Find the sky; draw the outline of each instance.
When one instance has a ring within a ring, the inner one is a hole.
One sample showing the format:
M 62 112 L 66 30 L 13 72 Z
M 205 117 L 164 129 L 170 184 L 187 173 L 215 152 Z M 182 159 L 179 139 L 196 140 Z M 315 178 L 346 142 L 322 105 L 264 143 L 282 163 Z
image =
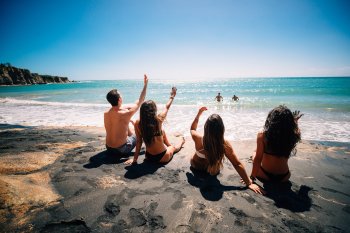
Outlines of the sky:
M 155 79 L 207 79 L 245 77 L 342 76 L 350 76 L 350 1 L 344 0 L 175 0 L 50 0 L 0 0 L 0 63 L 8 62 L 17 67 L 26 68 L 35 73 L 65 76 L 72 80 L 142 79 L 144 73 Z

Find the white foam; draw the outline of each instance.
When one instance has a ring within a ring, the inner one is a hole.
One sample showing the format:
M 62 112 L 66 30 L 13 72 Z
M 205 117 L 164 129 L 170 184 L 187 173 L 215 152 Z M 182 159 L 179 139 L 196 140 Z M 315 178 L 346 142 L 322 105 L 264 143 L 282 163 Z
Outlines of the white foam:
M 102 107 L 107 107 L 110 105 L 106 104 L 86 103 L 80 103 L 60 102 L 48 102 L 35 100 L 31 100 L 19 99 L 11 98 L 5 97 L 7 98 L 0 98 L 0 104 L 4 103 L 18 105 L 27 105 L 38 106 L 36 105 L 42 106 L 46 106 L 44 105 L 51 106 L 57 106 L 76 107 L 74 106 L 83 107 L 97 107 L 95 106 Z M 44 97 L 38 97 L 35 99 L 39 99 Z
M 44 102 L 33 100 L 23 100 L 11 98 L 0 98 L 0 123 L 36 126 L 94 126 L 103 127 L 103 113 L 109 108 L 109 104 L 66 103 L 54 102 Z M 201 118 L 197 129 L 202 133 L 205 121 L 210 114 L 215 113 L 219 114 L 223 119 L 226 128 L 225 137 L 231 140 L 236 140 L 255 139 L 257 132 L 261 131 L 265 121 L 269 109 L 258 108 L 254 109 L 243 107 L 245 105 L 219 104 L 208 105 L 208 111 L 204 112 Z M 300 126 L 303 139 L 329 141 L 350 142 L 350 114 L 342 112 L 304 112 L 305 115 L 300 119 Z M 169 133 L 180 133 L 189 137 L 190 126 L 201 104 L 196 105 L 173 105 L 168 114 L 167 120 L 164 125 L 165 130 Z M 165 105 L 158 105 L 159 111 L 163 110 Z M 139 113 L 135 113 L 133 119 L 139 118 Z

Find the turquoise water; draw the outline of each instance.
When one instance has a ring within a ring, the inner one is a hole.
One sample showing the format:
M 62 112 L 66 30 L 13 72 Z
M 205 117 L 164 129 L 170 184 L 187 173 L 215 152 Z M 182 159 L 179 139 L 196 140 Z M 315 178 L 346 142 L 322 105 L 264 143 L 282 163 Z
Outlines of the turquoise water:
M 250 108 L 258 108 L 271 107 L 283 103 L 293 108 L 327 110 L 332 109 L 336 111 L 350 111 L 350 78 L 252 78 L 250 79 L 230 79 L 214 81 L 198 81 L 194 82 L 182 81 L 174 81 L 168 80 L 164 81 L 150 80 L 147 96 L 147 99 L 152 99 L 160 103 L 164 103 L 167 99 L 170 88 L 174 85 L 178 87 L 178 94 L 176 104 L 185 105 L 212 104 L 214 98 L 219 91 L 224 98 L 224 104 L 229 104 L 234 93 L 240 97 L 240 103 L 244 102 L 245 107 Z M 113 88 L 120 90 L 123 95 L 125 101 L 133 102 L 138 96 L 143 84 L 141 80 L 116 80 L 114 81 L 84 81 L 77 83 L 44 85 L 0 87 L 0 98 L 10 97 L 20 99 L 54 102 L 85 103 L 106 103 L 105 96 L 108 91 Z
M 200 81 L 154 80 L 150 79 L 146 99 L 153 99 L 159 104 L 160 108 L 167 102 L 172 85 L 176 86 L 179 90 L 168 118 L 169 123 L 168 127 L 170 131 L 178 131 L 185 134 L 199 106 L 204 105 L 209 107 L 207 114 L 218 113 L 226 120 L 226 132 L 233 139 L 237 140 L 254 138 L 257 132 L 262 126 L 269 110 L 280 104 L 285 104 L 293 110 L 298 109 L 305 113 L 300 125 L 304 131 L 304 138 L 315 140 L 325 140 L 350 141 L 350 78 L 338 78 L 264 78 L 218 79 L 214 81 Z M 103 120 L 101 115 L 109 106 L 105 98 L 107 92 L 114 88 L 119 89 L 122 94 L 125 103 L 132 103 L 138 98 L 143 85 L 143 80 L 134 80 L 84 81 L 78 83 L 23 86 L 0 86 L 0 123 L 14 123 L 34 125 L 88 125 L 103 126 Z M 213 100 L 219 91 L 224 98 L 223 103 L 218 104 Z M 239 96 L 240 100 L 236 102 L 231 101 L 233 94 Z M 26 109 L 26 114 L 21 113 L 20 109 Z M 234 125 L 238 122 L 246 127 Z

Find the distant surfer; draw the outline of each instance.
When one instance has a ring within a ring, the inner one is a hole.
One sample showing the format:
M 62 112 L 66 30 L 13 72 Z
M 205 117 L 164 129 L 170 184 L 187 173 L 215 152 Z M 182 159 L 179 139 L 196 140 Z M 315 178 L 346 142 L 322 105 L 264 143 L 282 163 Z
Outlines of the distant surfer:
M 223 98 L 220 93 L 220 91 L 217 96 L 216 95 L 215 99 L 217 102 L 221 102 L 223 99 Z

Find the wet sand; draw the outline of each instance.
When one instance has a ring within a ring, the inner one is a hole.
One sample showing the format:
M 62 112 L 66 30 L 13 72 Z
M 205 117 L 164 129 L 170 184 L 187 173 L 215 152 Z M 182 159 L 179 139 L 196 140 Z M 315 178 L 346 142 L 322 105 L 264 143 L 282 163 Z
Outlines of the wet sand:
M 218 176 L 213 177 L 190 170 L 189 161 L 194 152 L 194 143 L 187 137 L 184 147 L 169 164 L 162 166 L 143 161 L 144 155 L 139 156 L 139 164 L 127 166 L 122 163 L 126 160 L 105 154 L 104 145 L 104 132 L 103 128 L 85 127 L 43 128 L 8 125 L 0 125 L 0 232 L 229 232 L 348 232 L 350 228 L 350 152 L 348 143 L 302 141 L 298 146 L 297 156 L 290 158 L 291 184 L 280 187 L 260 183 L 268 192 L 266 196 L 258 195 L 247 189 L 239 182 L 240 178 L 228 161 L 224 161 L 224 168 Z M 249 174 L 251 169 L 250 157 L 255 149 L 255 140 L 248 141 L 232 142 L 234 149 L 244 164 Z M 170 142 L 177 143 L 180 138 L 170 134 Z

